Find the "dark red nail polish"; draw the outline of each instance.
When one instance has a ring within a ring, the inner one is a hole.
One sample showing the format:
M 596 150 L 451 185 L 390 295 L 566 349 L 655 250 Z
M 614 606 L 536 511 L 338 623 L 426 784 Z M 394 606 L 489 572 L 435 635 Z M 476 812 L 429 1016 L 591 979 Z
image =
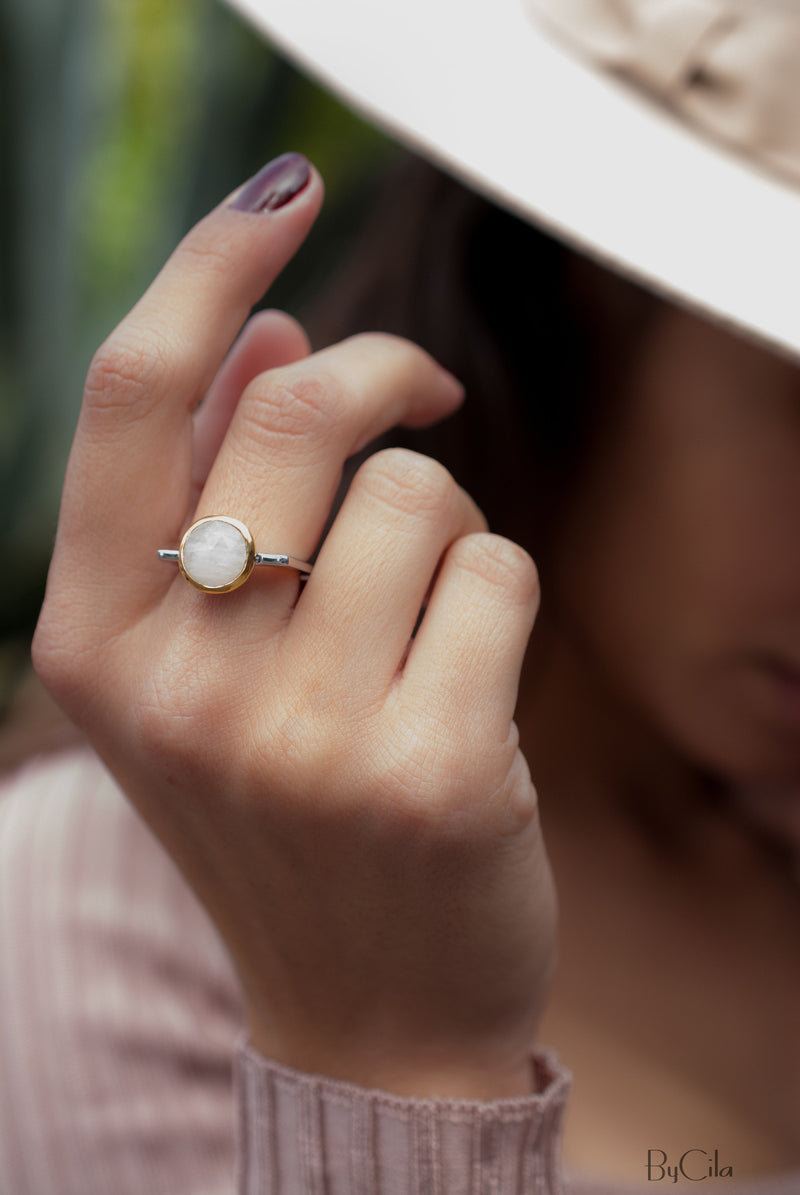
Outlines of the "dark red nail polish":
M 265 165 L 245 186 L 237 198 L 230 205 L 232 209 L 251 212 L 273 211 L 286 205 L 305 188 L 311 176 L 310 164 L 302 154 L 293 152 L 281 155 Z

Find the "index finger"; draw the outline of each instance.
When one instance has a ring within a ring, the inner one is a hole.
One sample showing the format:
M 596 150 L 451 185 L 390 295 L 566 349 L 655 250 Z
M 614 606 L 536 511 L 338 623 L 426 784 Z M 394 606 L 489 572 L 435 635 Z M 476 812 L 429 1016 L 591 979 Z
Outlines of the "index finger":
M 109 545 L 123 535 L 126 554 L 134 553 L 142 565 L 155 557 L 155 546 L 172 542 L 185 518 L 191 479 L 192 412 L 207 389 L 250 310 L 301 245 L 322 204 L 322 180 L 301 154 L 287 154 L 264 167 L 242 190 L 227 198 L 186 235 L 148 290 L 96 353 L 88 374 L 82 410 L 68 468 L 59 531 L 59 549 L 79 544 L 84 578 L 88 562 L 107 560 Z

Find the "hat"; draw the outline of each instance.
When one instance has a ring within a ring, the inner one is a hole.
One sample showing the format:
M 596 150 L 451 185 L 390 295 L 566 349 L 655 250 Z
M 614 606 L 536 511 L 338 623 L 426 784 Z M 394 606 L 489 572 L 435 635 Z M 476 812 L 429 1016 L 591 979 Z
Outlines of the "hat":
M 800 359 L 800 7 L 797 0 L 227 0 L 283 52 L 362 115 L 486 196 L 591 256 L 661 294 Z

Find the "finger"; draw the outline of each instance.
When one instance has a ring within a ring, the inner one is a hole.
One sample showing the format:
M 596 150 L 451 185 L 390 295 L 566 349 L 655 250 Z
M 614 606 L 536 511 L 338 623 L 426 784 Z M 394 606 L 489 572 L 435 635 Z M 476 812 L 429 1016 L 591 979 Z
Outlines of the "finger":
M 217 375 L 194 416 L 194 436 L 190 508 L 194 507 L 210 471 L 242 393 L 248 384 L 259 374 L 306 357 L 311 351 L 307 335 L 301 325 L 285 312 L 270 310 L 257 313 L 248 321 Z
M 327 520 L 346 458 L 397 423 L 428 423 L 453 411 L 463 399 L 463 387 L 423 350 L 399 338 L 386 335 L 362 334 L 288 367 L 258 376 L 241 398 L 199 504 L 196 517 L 227 513 L 249 525 L 259 552 L 283 552 L 306 559 L 314 551 Z
M 539 590 L 536 568 L 526 552 L 510 540 L 491 534 L 470 534 L 456 541 L 447 553 L 407 661 L 401 684 L 402 700 L 447 720 L 444 724 L 461 728 L 465 742 L 476 741 L 503 743 L 507 738 L 516 706 L 521 667 L 538 606 Z
M 258 300 L 303 241 L 322 203 L 322 183 L 312 169 L 307 184 L 292 201 L 277 210 L 246 212 L 232 206 L 230 197 L 188 233 L 143 297 L 96 354 L 90 369 L 62 507 L 62 536 L 80 546 L 87 569 L 95 561 L 105 563 L 109 544 L 124 532 L 127 557 L 142 563 L 175 537 L 185 518 L 191 478 L 192 412 L 207 389 L 254 302 Z M 277 185 L 267 170 L 266 190 Z M 127 573 L 121 581 L 135 584 Z
M 486 530 L 486 521 L 473 501 L 438 461 L 394 447 L 372 455 L 359 470 L 324 545 L 284 639 L 286 649 L 301 671 L 304 664 L 313 674 L 338 678 L 355 691 L 384 693 L 397 674 L 439 561 L 450 543 L 468 533 Z

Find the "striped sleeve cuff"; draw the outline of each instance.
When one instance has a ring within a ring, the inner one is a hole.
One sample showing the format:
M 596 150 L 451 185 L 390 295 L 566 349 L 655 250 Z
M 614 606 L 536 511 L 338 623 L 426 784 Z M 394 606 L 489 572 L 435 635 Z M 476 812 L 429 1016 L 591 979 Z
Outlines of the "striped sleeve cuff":
M 240 1195 L 457 1195 L 559 1195 L 558 1160 L 562 1116 L 572 1078 L 551 1051 L 536 1051 L 531 1056 L 534 1095 L 486 1102 L 460 1099 L 408 1098 L 363 1088 L 347 1082 L 301 1073 L 265 1058 L 252 1048 L 244 1031 L 236 1039 L 234 1074 L 237 1108 L 237 1189 Z

